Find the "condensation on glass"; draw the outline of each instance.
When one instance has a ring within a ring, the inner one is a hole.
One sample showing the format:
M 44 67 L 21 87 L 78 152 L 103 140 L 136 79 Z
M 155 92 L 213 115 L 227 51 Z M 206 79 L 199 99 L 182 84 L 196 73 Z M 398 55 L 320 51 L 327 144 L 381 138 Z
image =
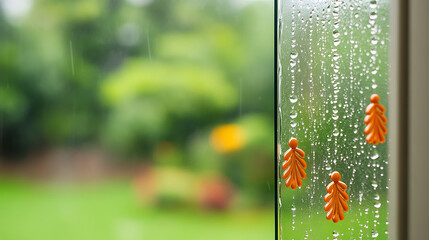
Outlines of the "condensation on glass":
M 380 96 L 380 102 L 386 109 L 386 117 L 389 111 L 388 97 L 389 67 L 388 59 L 389 39 L 389 5 L 387 0 L 313 1 L 279 0 L 278 4 L 278 125 L 279 217 L 279 239 L 387 239 L 389 235 L 388 230 L 388 195 L 389 187 L 387 142 L 376 145 L 368 144 L 365 140 L 364 127 L 365 108 L 370 104 L 370 96 L 375 93 Z M 291 137 L 298 138 L 299 147 L 305 151 L 308 166 L 306 170 L 307 175 L 302 187 L 294 190 L 285 187 L 285 181 L 282 177 L 282 156 L 289 147 L 287 143 Z M 345 213 L 345 219 L 337 223 L 326 220 L 324 196 L 326 192 L 326 187 L 331 181 L 329 174 L 334 171 L 340 172 L 344 183 L 348 186 L 347 192 L 350 196 L 349 211 Z

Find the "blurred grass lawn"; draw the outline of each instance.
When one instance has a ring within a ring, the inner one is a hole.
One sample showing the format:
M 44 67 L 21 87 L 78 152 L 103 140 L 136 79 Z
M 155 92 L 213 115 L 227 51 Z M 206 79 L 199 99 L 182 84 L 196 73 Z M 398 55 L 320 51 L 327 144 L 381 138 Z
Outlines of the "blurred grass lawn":
M 0 183 L 0 239 L 17 240 L 35 240 L 39 239 L 48 240 L 87 240 L 107 240 L 112 239 L 121 240 L 144 239 L 185 239 L 189 240 L 196 239 L 244 239 L 249 240 L 272 239 L 274 235 L 274 219 L 272 210 L 229 212 L 222 213 L 216 212 L 202 212 L 197 210 L 173 209 L 165 209 L 142 207 L 138 202 L 130 182 L 124 181 L 113 181 L 84 186 L 44 185 L 38 185 L 20 181 L 2 179 Z

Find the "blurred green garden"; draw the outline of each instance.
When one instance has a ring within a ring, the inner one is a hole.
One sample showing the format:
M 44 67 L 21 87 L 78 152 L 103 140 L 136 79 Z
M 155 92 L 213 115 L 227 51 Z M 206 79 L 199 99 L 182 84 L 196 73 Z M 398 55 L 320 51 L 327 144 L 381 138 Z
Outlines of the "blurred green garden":
M 0 0 L 0 239 L 22 240 L 29 239 L 130 239 L 268 239 L 274 237 L 274 193 L 273 178 L 274 124 L 273 86 L 274 72 L 273 3 L 269 1 L 212 0 L 73 0 Z

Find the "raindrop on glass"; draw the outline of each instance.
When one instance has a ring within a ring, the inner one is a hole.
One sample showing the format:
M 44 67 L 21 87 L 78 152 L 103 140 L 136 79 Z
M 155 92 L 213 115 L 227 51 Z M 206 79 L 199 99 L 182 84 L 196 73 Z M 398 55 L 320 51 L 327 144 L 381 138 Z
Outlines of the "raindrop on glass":
M 379 155 L 377 151 L 375 149 L 372 155 L 371 154 L 371 159 L 374 160 L 378 159 L 379 157 Z
M 338 38 L 340 34 L 338 30 L 336 28 L 333 32 L 333 36 L 334 38 Z
M 338 136 L 339 135 L 339 131 L 336 127 L 333 132 L 334 137 L 335 136 Z
M 328 171 L 330 171 L 332 168 L 330 164 L 327 164 L 325 169 Z
M 377 231 L 373 229 L 372 232 L 372 238 L 377 238 L 379 234 L 378 233 Z
M 338 53 L 334 53 L 333 56 L 333 60 L 336 61 L 340 58 L 340 55 Z
M 374 196 L 374 200 L 380 200 L 380 195 L 379 194 L 375 194 Z
M 335 39 L 334 41 L 334 45 L 337 46 L 339 45 L 341 41 L 339 39 Z
M 298 113 L 294 108 L 290 113 L 290 118 L 295 119 L 297 117 Z
M 297 50 L 292 50 L 292 53 L 291 51 L 290 56 L 292 59 L 296 59 L 298 55 L 299 54 L 295 51 Z
M 373 180 L 371 185 L 373 186 L 374 190 L 378 187 L 378 185 L 377 181 Z
M 377 1 L 375 0 L 371 0 L 370 3 L 370 8 L 376 8 L 377 6 Z

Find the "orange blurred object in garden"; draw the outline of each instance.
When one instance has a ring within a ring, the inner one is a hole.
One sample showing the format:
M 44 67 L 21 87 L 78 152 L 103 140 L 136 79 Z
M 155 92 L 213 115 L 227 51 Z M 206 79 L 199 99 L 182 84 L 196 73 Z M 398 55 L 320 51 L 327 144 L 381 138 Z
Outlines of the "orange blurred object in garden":
M 236 124 L 226 124 L 215 128 L 212 132 L 210 136 L 210 141 L 213 148 L 217 151 L 221 153 L 227 153 L 236 151 L 242 149 L 245 143 L 246 138 L 244 129 L 240 126 Z

